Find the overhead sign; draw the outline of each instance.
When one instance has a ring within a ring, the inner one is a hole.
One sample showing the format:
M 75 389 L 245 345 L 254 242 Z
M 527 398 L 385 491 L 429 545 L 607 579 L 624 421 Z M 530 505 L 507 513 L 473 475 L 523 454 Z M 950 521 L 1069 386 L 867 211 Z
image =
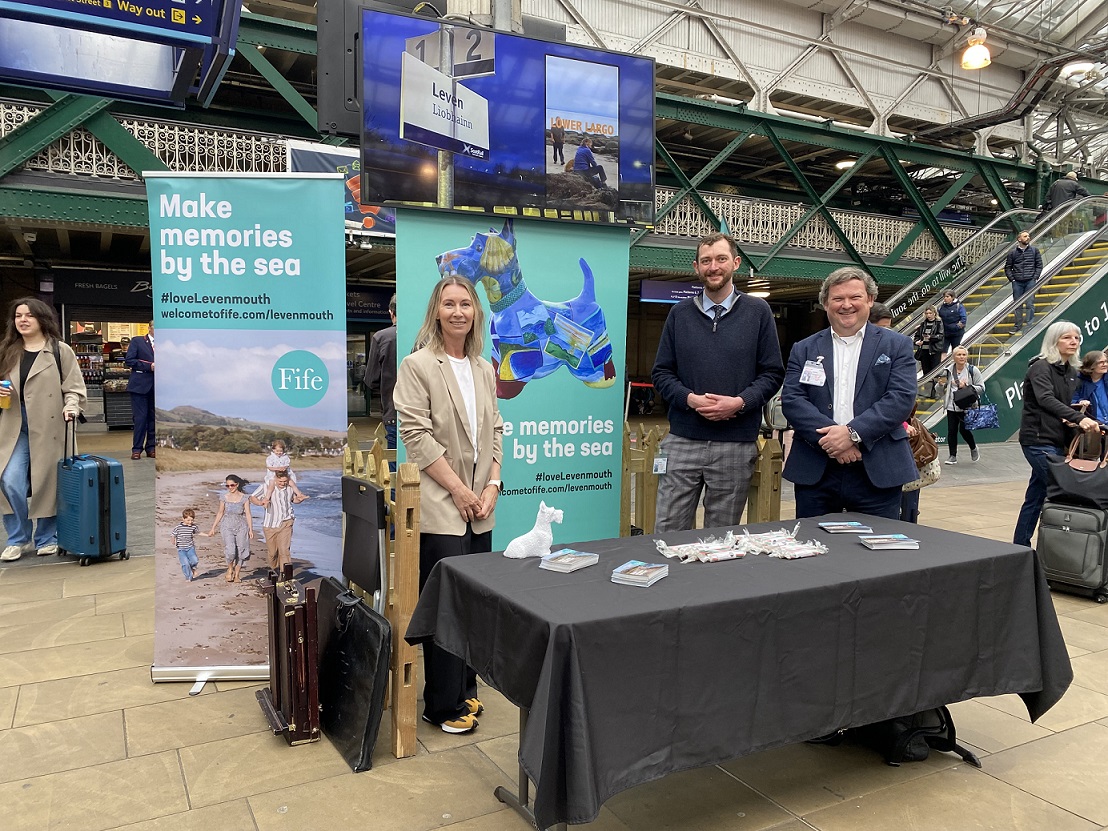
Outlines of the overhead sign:
M 495 52 L 495 35 L 489 31 L 471 28 L 459 28 L 454 30 L 453 57 L 453 77 L 458 78 L 493 74 L 495 70 L 494 56 Z
M 488 101 L 441 72 L 423 63 L 411 54 L 404 53 L 402 65 L 400 138 L 481 160 L 488 160 L 489 154 Z
M 493 74 L 495 70 L 495 35 L 491 32 L 479 29 L 445 27 L 451 39 L 452 70 L 450 74 L 456 79 L 461 78 Z M 426 35 L 405 39 L 405 51 L 422 62 L 436 68 L 442 68 L 440 30 L 436 30 Z
M 156 29 L 176 39 L 211 39 L 217 31 L 224 0 L 36 0 L 32 2 L 17 2 L 6 0 L 0 3 L 0 9 L 25 7 L 38 17 L 55 16 L 71 27 L 77 18 L 85 18 L 109 28 L 137 31 Z
M 190 90 L 207 106 L 233 55 L 241 4 L 221 0 L 0 0 L 0 81 L 162 104 L 182 105 Z

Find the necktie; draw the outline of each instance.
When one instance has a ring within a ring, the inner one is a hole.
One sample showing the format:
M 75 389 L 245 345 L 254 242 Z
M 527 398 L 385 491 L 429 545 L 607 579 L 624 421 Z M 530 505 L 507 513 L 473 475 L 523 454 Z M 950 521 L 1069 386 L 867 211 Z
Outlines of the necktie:
M 724 306 L 718 304 L 712 306 L 713 318 L 713 332 L 715 332 L 719 321 L 722 315 L 725 310 Z

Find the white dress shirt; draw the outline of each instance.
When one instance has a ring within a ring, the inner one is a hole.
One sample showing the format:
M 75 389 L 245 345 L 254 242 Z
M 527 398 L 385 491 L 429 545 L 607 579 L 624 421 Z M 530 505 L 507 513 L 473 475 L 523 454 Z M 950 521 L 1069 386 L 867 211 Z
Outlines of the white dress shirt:
M 859 361 L 865 330 L 864 325 L 856 334 L 848 337 L 841 337 L 832 331 L 834 388 L 833 393 L 833 417 L 836 424 L 848 425 L 855 416 L 853 405 Z

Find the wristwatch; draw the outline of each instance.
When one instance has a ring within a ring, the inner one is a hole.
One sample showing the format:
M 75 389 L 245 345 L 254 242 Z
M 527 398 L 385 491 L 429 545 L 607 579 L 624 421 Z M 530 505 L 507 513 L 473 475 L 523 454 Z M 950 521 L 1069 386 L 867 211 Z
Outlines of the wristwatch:
M 486 486 L 491 485 L 497 488 L 498 492 L 502 492 L 503 488 L 502 480 L 498 479 L 493 479 L 488 482 Z
M 853 442 L 860 445 L 862 443 L 862 439 L 859 433 L 853 428 L 848 428 L 850 437 Z

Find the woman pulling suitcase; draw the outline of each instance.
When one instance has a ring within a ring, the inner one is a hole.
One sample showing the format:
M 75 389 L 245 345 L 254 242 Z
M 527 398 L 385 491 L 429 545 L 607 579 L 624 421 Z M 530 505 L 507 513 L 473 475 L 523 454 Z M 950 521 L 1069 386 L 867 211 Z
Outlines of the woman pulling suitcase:
M 8 543 L 0 554 L 1 561 L 13 561 L 32 551 L 41 556 L 57 553 L 57 466 L 65 451 L 65 423 L 78 417 L 86 400 L 86 387 L 74 352 L 62 339 L 54 309 L 37 298 L 25 297 L 12 302 L 0 346 L 0 379 L 6 383 L 0 383 L 0 457 L 4 466 L 0 479 L 0 509 Z

